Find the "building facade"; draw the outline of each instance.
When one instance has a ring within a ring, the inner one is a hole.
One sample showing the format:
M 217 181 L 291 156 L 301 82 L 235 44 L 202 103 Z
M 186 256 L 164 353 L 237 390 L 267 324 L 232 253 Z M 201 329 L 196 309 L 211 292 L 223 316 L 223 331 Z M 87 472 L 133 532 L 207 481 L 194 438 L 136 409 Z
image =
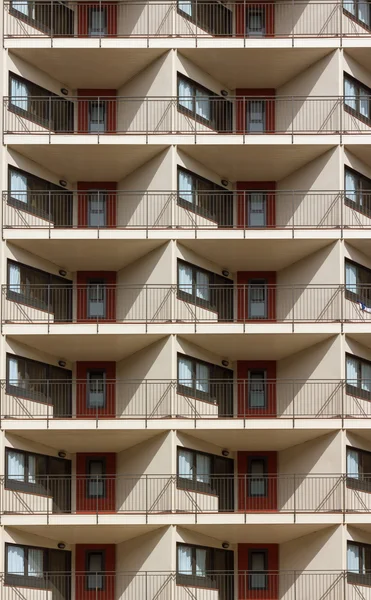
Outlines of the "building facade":
M 371 5 L 368 0 L 321 1 L 113 0 L 104 1 L 5 0 L 3 9 L 1 182 L 2 192 L 0 395 L 0 598 L 11 600 L 352 600 L 371 599 Z

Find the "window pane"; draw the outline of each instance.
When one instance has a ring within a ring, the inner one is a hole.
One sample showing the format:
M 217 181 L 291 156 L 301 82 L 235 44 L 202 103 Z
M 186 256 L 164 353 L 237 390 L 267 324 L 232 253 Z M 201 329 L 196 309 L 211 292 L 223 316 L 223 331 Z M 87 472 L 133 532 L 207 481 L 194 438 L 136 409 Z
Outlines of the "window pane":
M 90 283 L 88 289 L 88 311 L 89 317 L 104 317 L 105 313 L 105 284 L 99 283 Z
M 10 185 L 11 197 L 21 202 L 27 203 L 27 179 L 26 175 L 20 173 L 14 170 L 10 170 Z
M 28 88 L 25 82 L 20 81 L 12 77 L 11 76 L 10 83 L 10 87 L 11 103 L 15 106 L 26 111 L 28 110 Z
M 7 457 L 8 478 L 12 480 L 25 482 L 25 455 L 22 453 L 14 451 L 9 451 Z
M 35 577 L 39 577 L 39 578 L 43 577 L 43 550 L 35 549 L 28 549 L 28 576 Z
M 265 318 L 266 314 L 266 286 L 265 282 L 251 281 L 248 288 L 249 302 L 249 318 Z
M 209 393 L 209 386 L 210 370 L 208 365 L 196 362 L 196 389 L 205 393 Z
M 247 130 L 252 133 L 259 133 L 264 132 L 265 127 L 264 106 L 264 102 L 261 100 L 249 100 L 247 103 Z
M 347 384 L 356 387 L 358 387 L 358 370 L 359 362 L 356 357 L 348 356 L 346 358 L 346 372 Z
M 180 198 L 190 203 L 194 203 L 193 175 L 180 170 L 178 173 L 178 178 L 179 194 Z
M 100 35 L 106 33 L 106 8 L 90 8 L 90 30 L 89 32 L 91 36 Z
M 249 214 L 248 223 L 250 227 L 264 227 L 266 223 L 266 218 L 265 214 L 266 210 L 266 198 L 264 194 L 253 193 L 255 194 L 249 194 L 249 199 L 248 203 L 249 209 Z
M 197 481 L 207 484 L 211 483 L 210 482 L 211 468 L 211 459 L 208 455 L 196 454 L 196 473 Z
M 356 293 L 357 289 L 357 269 L 356 265 L 347 261 L 346 260 L 345 266 L 346 264 L 346 289 L 354 293 Z
M 249 372 L 249 406 L 253 408 L 264 408 L 266 405 L 266 379 L 265 372 L 264 371 L 260 372 Z
M 359 20 L 369 26 L 370 24 L 370 2 L 360 1 L 358 3 L 358 16 Z
M 104 571 L 103 556 L 101 553 L 90 553 L 88 559 L 88 571 L 95 573 L 87 576 L 87 585 L 88 589 L 94 589 L 103 590 L 103 576 L 100 572 Z
M 360 566 L 360 550 L 359 546 L 348 542 L 347 551 L 347 570 L 356 573 L 361 573 Z
M 265 564 L 265 553 L 259 552 L 253 552 L 251 555 L 251 571 L 263 571 L 266 569 Z M 267 578 L 265 574 L 258 574 L 256 573 L 251 575 L 251 587 L 254 589 L 266 589 L 267 585 Z
M 359 473 L 359 454 L 357 450 L 355 450 L 348 448 L 347 451 L 347 475 L 353 478 L 358 479 L 360 474 Z
M 193 101 L 192 96 L 194 96 L 194 91 L 193 87 L 191 83 L 182 79 L 178 79 L 178 100 L 180 105 L 188 110 L 193 111 Z
M 183 263 L 178 263 L 178 281 L 179 289 L 184 292 L 188 294 L 192 294 L 193 280 L 193 272 L 192 267 Z
M 371 390 L 371 366 L 370 364 L 365 362 L 361 362 L 361 385 L 362 389 L 370 392 Z
M 346 169 L 345 175 L 345 179 L 346 197 L 352 201 L 355 202 L 357 198 L 356 192 L 357 190 L 358 185 L 357 178 L 355 174 L 347 170 Z
M 209 121 L 211 117 L 211 103 L 208 92 L 200 90 L 196 90 L 196 114 L 201 117 Z
M 178 0 L 178 5 L 180 10 L 187 14 L 188 16 L 192 16 L 192 0 Z
M 178 573 L 185 575 L 192 575 L 192 548 L 188 546 L 184 545 L 178 545 L 177 549 L 178 557 Z
M 184 357 L 178 357 L 178 383 L 184 386 L 193 388 L 193 378 L 192 361 Z
M 105 405 L 105 374 L 100 372 L 94 373 L 88 373 L 88 408 L 103 408 Z
M 89 226 L 94 227 L 104 227 L 106 224 L 106 200 L 104 192 L 100 193 L 93 193 L 89 192 L 89 206 L 88 210 L 89 216 Z
M 183 478 L 188 479 L 193 479 L 193 453 L 187 450 L 181 449 L 178 453 L 178 475 Z
M 261 459 L 255 459 L 250 462 L 249 485 L 249 496 L 266 496 L 266 489 L 265 466 L 265 461 Z
M 14 545 L 9 545 L 7 548 L 7 574 L 22 575 L 22 577 L 25 573 L 25 549 L 22 547 Z
M 204 549 L 196 548 L 196 575 L 198 576 L 205 577 L 206 575 L 206 559 L 207 553 L 206 549 Z
M 36 482 L 36 457 L 33 455 L 29 455 L 28 458 L 28 482 L 31 483 L 35 484 Z
M 345 104 L 349 107 L 354 110 L 356 110 L 356 104 L 357 88 L 354 82 L 346 78 L 345 78 L 344 82 L 344 86 Z
M 210 301 L 210 278 L 207 273 L 200 271 L 196 271 L 196 296 L 201 299 L 205 301 Z
M 344 3 L 344 9 L 353 15 L 356 15 L 356 4 L 355 0 L 346 0 Z

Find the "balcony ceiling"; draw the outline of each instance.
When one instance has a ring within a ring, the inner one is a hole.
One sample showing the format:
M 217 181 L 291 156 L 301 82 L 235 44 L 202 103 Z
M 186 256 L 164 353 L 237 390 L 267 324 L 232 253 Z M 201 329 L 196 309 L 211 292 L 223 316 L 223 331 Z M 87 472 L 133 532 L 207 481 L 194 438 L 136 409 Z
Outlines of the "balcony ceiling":
M 329 150 L 335 146 L 327 145 L 310 144 L 311 139 L 307 139 L 303 144 L 290 144 L 288 135 L 288 144 L 284 146 L 271 144 L 242 146 L 236 145 L 195 145 L 177 146 L 185 153 L 204 164 L 209 169 L 220 174 L 221 178 L 225 178 L 231 181 L 278 181 L 282 179 Z
M 15 531 L 19 531 L 23 533 L 27 532 L 34 535 L 41 536 L 46 539 L 62 541 L 67 544 L 75 544 L 79 543 L 92 544 L 118 544 L 131 539 L 151 532 L 161 528 L 159 526 L 149 525 L 131 525 L 127 524 L 120 526 L 116 524 L 108 525 L 99 524 L 99 528 L 95 525 L 90 526 L 68 525 L 41 525 L 14 527 L 6 527 L 7 531 L 13 531 L 16 536 Z
M 81 49 L 77 50 L 73 48 L 45 48 L 41 49 L 31 48 L 18 48 L 10 50 L 12 53 L 45 72 L 55 79 L 61 82 L 61 87 L 66 87 L 72 90 L 79 88 L 113 88 L 117 89 L 146 67 L 167 51 L 163 49 L 134 48 L 130 49 L 109 49 L 101 48 Z
M 190 525 L 184 528 L 185 529 L 196 532 L 201 535 L 209 536 L 222 541 L 227 541 L 232 544 L 243 543 L 284 543 L 310 534 L 319 530 L 329 528 L 329 525 L 311 524 L 296 524 L 277 525 L 271 524 L 261 525 L 249 524 L 245 526 L 237 525 L 217 525 L 213 524 L 207 525 Z
M 165 146 L 137 145 L 106 145 L 102 146 L 98 144 L 84 145 L 77 145 L 71 144 L 67 146 L 61 145 L 38 144 L 22 145 L 12 144 L 14 150 L 56 174 L 58 179 L 65 179 L 71 184 L 77 181 L 119 181 L 136 169 L 164 150 Z
M 60 240 L 16 240 L 14 245 L 51 262 L 69 272 L 84 270 L 87 271 L 91 270 L 93 256 L 95 270 L 118 271 L 139 259 L 156 248 L 165 243 L 164 241 L 146 240 L 106 240 L 102 239 L 88 240 L 74 240 L 69 238 Z
M 196 49 L 181 49 L 181 53 L 202 69 L 218 80 L 223 82 L 228 89 L 245 88 L 277 88 L 282 85 L 331 52 L 333 49 L 323 48 L 308 48 L 304 49 L 294 48 L 281 49 L 273 48 L 258 49 L 252 48 L 246 49 L 212 48 L 208 49 L 198 48 Z

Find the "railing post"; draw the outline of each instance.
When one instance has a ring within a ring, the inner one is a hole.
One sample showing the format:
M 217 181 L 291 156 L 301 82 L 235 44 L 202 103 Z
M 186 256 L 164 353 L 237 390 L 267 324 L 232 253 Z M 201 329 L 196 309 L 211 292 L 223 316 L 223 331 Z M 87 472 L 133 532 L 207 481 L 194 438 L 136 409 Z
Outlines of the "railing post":
M 148 523 L 148 474 L 146 474 L 145 477 L 145 505 L 146 519 L 146 523 Z
M 52 98 L 53 97 L 49 96 L 48 104 L 49 108 L 49 121 L 48 119 L 49 125 L 49 144 L 51 143 L 51 139 L 52 121 Z M 40 103 L 40 100 L 39 101 Z
M 98 519 L 99 507 L 99 495 L 98 493 L 99 477 L 100 476 L 96 475 L 96 486 L 95 490 L 96 494 L 96 524 L 98 524 L 99 518 Z M 108 480 L 106 479 L 104 483 L 105 483 L 106 486 Z
M 293 501 L 294 519 L 294 523 L 296 523 L 296 474 L 294 474 L 293 477 L 293 488 L 294 486 L 293 495 Z
M 50 240 L 51 234 L 51 195 L 51 190 L 49 190 L 48 193 L 48 222 L 49 238 Z
M 54 22 L 54 0 L 51 0 L 51 4 L 50 21 L 51 41 L 51 45 L 53 48 L 53 40 L 54 26 L 53 28 Z
M 292 236 L 294 239 L 294 190 L 292 190 L 292 222 Z
M 51 304 L 51 292 L 50 283 L 48 283 L 47 296 L 47 309 L 48 311 L 47 324 L 48 334 L 50 331 L 50 322 Z
M 100 222 L 100 192 L 98 189 L 97 196 L 97 202 L 98 206 L 97 211 L 98 216 L 97 225 L 97 237 L 99 240 Z

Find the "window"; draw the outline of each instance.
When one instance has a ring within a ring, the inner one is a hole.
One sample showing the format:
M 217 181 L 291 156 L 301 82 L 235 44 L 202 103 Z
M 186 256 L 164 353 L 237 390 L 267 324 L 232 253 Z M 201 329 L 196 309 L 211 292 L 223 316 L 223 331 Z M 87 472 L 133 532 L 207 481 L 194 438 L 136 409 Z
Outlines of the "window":
M 87 407 L 93 409 L 104 408 L 106 404 L 106 374 L 104 370 L 94 370 L 88 371 L 87 378 L 88 378 L 87 393 Z
M 197 397 L 211 400 L 210 378 L 212 365 L 184 355 L 178 355 L 178 392 Z
M 90 37 L 103 36 L 107 34 L 107 12 L 105 8 L 94 7 L 90 7 L 89 12 L 89 28 L 88 32 Z
M 89 227 L 106 227 L 106 192 L 101 190 L 97 191 L 91 190 L 90 189 L 88 197 L 88 223 Z
M 344 13 L 351 17 L 354 21 L 355 20 L 369 30 L 371 26 L 371 3 L 367 0 L 344 0 L 343 9 L 344 7 Z
M 198 2 L 195 0 L 177 0 L 178 12 L 184 19 L 193 23 L 202 29 L 213 35 L 230 35 L 232 32 L 232 11 L 224 5 L 226 3 L 213 0 L 205 2 L 206 1 Z
M 367 399 L 371 399 L 371 362 L 356 356 L 348 354 L 346 354 L 346 390 L 348 394 L 358 396 Z
M 249 497 L 267 497 L 267 462 L 266 458 L 250 457 L 248 463 L 248 493 Z
M 348 581 L 350 583 L 365 585 L 371 585 L 371 545 L 352 542 L 348 542 L 347 547 L 347 559 Z
M 88 487 L 87 492 L 87 498 L 104 498 L 106 495 L 106 483 L 105 479 L 106 473 L 106 463 L 105 459 L 97 459 L 88 459 L 87 466 L 88 479 L 87 484 Z
M 73 103 L 13 73 L 9 73 L 9 110 L 38 124 L 48 129 L 58 132 L 62 132 L 73 131 L 73 120 L 74 110 Z
M 56 227 L 61 226 L 68 227 L 72 226 L 72 193 L 60 187 L 38 177 L 14 167 L 9 167 L 8 172 L 8 188 L 9 192 L 7 200 L 9 205 L 32 214 L 48 221 L 52 221 Z
M 8 282 L 7 299 L 43 310 L 49 312 L 54 313 L 54 320 L 62 320 L 66 321 L 70 319 L 72 304 L 72 282 L 68 280 L 15 261 L 8 260 Z
M 250 279 L 248 285 L 248 315 L 249 319 L 265 319 L 267 316 L 267 284 L 266 280 L 262 279 Z
M 63 583 L 62 576 L 71 571 L 71 553 L 68 551 L 6 543 L 5 546 L 5 584 L 10 586 L 30 588 L 47 589 L 55 589 L 55 585 L 60 592 L 65 593 L 64 598 L 70 598 L 70 589 L 69 584 Z M 47 578 L 44 576 L 47 571 L 49 574 Z M 18 594 L 23 597 L 23 594 Z
M 226 100 L 222 97 L 217 95 L 206 88 L 182 75 L 178 74 L 178 110 L 183 113 L 192 117 L 203 124 L 218 131 L 232 131 L 232 106 L 231 102 Z
M 229 591 L 228 597 L 233 597 L 233 568 L 234 556 L 233 551 L 223 550 L 207 547 L 177 543 L 177 585 L 183 585 L 219 589 L 225 592 Z M 214 575 L 213 570 L 224 575 Z
M 180 448 L 178 448 L 178 487 L 185 489 L 189 489 L 197 491 L 211 492 L 211 476 L 212 472 L 213 456 L 203 453 L 191 450 Z
M 248 582 L 250 590 L 268 590 L 268 576 L 266 572 L 267 570 L 267 552 L 264 550 L 253 550 L 253 549 L 249 551 L 248 561 L 248 565 L 250 573 L 248 574 L 249 580 Z
M 229 227 L 233 227 L 233 193 L 212 182 L 197 175 L 185 169 L 178 167 L 178 205 L 207 219 L 214 221 L 220 226 Z
M 371 180 L 350 168 L 345 167 L 345 204 L 351 208 L 360 212 L 369 217 L 371 217 Z
M 22 491 L 30 493 L 42 493 L 46 494 L 46 475 L 48 472 L 48 456 L 37 454 L 6 448 L 6 485 L 8 489 Z
M 249 7 L 247 3 L 246 8 L 246 34 L 251 37 L 262 37 L 266 34 L 265 25 L 265 7 L 261 8 L 255 5 L 253 7 Z
M 257 409 L 266 408 L 267 406 L 267 375 L 265 370 L 248 370 L 248 404 L 249 408 Z
M 178 296 L 182 299 L 211 309 L 211 292 L 210 288 L 211 280 L 211 273 L 200 268 L 182 261 L 178 261 Z
M 104 551 L 88 551 L 86 557 L 86 568 L 88 573 L 86 580 L 86 590 L 92 590 L 103 591 L 104 589 L 105 556 Z
M 88 318 L 104 318 L 106 311 L 106 288 L 105 281 L 101 280 L 90 280 L 88 284 L 87 294 L 88 304 Z
M 368 307 L 371 307 L 371 270 L 357 263 L 356 263 L 347 259 L 345 261 L 345 280 L 346 284 L 345 295 L 346 299 L 363 304 Z
M 266 194 L 257 192 L 248 193 L 248 227 L 266 227 L 266 209 L 267 201 Z
M 6 390 L 7 394 L 30 399 L 35 401 L 52 403 L 54 393 L 58 393 L 59 399 L 63 396 L 66 400 L 70 396 L 72 381 L 72 372 L 69 370 L 15 355 L 7 354 L 7 379 Z
M 344 102 L 346 110 L 358 118 L 364 121 L 370 121 L 371 117 L 370 100 L 371 90 L 367 87 L 352 77 L 344 73 Z
M 367 492 L 371 492 L 371 452 L 365 451 L 350 447 L 347 447 L 347 486 L 353 489 L 361 490 Z
M 98 101 L 89 101 L 89 132 L 94 133 L 104 133 L 106 130 L 106 106 L 105 101 L 102 100 Z
M 251 100 L 247 99 L 246 102 L 246 118 L 247 128 L 246 128 L 249 133 L 264 133 L 266 129 L 265 108 L 265 101 L 262 99 Z

